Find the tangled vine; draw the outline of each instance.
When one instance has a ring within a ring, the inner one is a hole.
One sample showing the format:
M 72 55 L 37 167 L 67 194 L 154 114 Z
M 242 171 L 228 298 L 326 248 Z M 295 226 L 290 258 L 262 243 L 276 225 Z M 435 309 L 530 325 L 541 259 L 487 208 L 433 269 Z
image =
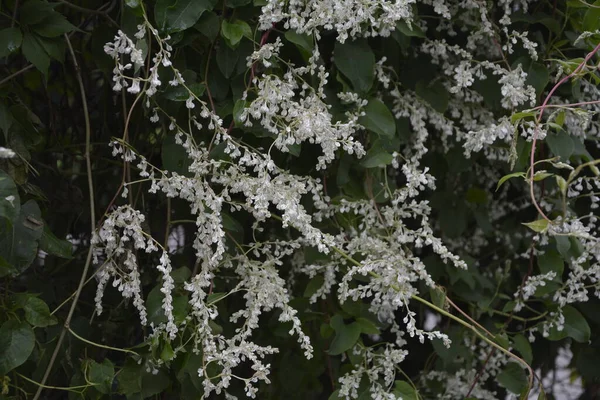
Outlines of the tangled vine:
M 114 398 L 215 398 L 430 399 L 563 398 L 555 378 L 561 367 L 572 375 L 569 392 L 587 399 L 600 395 L 600 342 L 596 309 L 600 302 L 599 181 L 600 97 L 600 1 L 481 0 L 313 0 L 299 3 L 276 0 L 131 0 L 90 5 L 86 2 L 13 0 L 0 15 L 0 67 L 9 74 L 0 81 L 0 130 L 0 276 L 5 277 L 0 314 L 0 373 L 7 398 Z

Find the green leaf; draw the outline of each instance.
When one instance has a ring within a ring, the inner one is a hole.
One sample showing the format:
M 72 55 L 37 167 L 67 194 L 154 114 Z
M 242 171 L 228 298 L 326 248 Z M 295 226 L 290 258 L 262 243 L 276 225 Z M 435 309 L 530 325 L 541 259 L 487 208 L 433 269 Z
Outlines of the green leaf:
M 148 317 L 148 321 L 156 326 L 167 321 L 163 308 L 163 303 L 164 295 L 160 290 L 162 285 L 156 285 L 150 292 L 146 300 L 146 305 Z M 188 299 L 187 295 L 179 294 L 174 294 L 172 303 L 173 309 L 173 314 L 176 324 L 184 320 L 188 313 L 189 307 Z
M 226 3 L 228 7 L 232 8 L 236 8 L 241 7 L 250 3 L 252 1 L 250 0 L 226 0 Z
M 595 31 L 600 29 L 600 8 L 597 7 L 600 6 L 600 0 L 598 0 L 592 4 L 596 7 L 589 7 L 584 16 L 583 21 L 583 31 L 595 32 Z
M 142 397 L 147 398 L 160 393 L 169 387 L 171 381 L 167 375 L 163 371 L 159 370 L 158 374 L 149 373 L 144 370 L 142 374 Z
M 217 1 L 213 0 L 158 0 L 154 8 L 155 20 L 160 30 L 173 33 L 185 30 L 196 24 L 204 11 L 208 10 L 212 10 Z
M 197 97 L 201 97 L 206 89 L 205 85 L 201 83 L 193 83 L 191 84 L 187 84 L 187 88 L 182 86 L 170 87 L 165 91 L 164 96 L 167 99 L 173 101 L 182 102 L 187 101 L 190 96 L 189 90 Z
M 2 170 L 0 170 L 0 216 L 8 219 L 11 223 L 16 219 L 20 212 L 20 200 L 18 191 L 16 185 L 11 177 Z
M 48 69 L 50 64 L 50 58 L 39 40 L 35 35 L 30 33 L 26 33 L 23 39 L 22 46 L 23 54 L 27 60 L 33 64 L 36 68 L 46 76 L 47 76 Z
M 408 383 L 409 382 L 397 380 L 395 381 L 394 392 L 393 390 L 394 395 L 404 400 L 418 400 L 419 397 L 413 386 Z
M 376 168 L 383 167 L 391 163 L 393 159 L 393 156 L 379 146 L 373 146 L 367 153 L 366 157 L 361 161 L 361 165 L 366 168 Z
M 364 94 L 368 92 L 372 86 L 374 77 L 374 73 L 375 57 L 371 48 L 365 39 L 361 39 L 353 41 L 347 41 L 343 43 L 336 42 L 334 50 L 334 62 L 337 68 L 344 76 L 350 80 L 355 91 Z
M 211 293 L 211 294 L 207 296 L 207 304 L 214 304 L 218 302 L 222 299 L 226 297 L 228 294 L 228 292 L 219 292 L 217 293 Z
M 518 112 L 511 115 L 511 123 L 514 124 L 520 120 L 526 118 L 532 118 L 536 116 L 535 112 L 528 111 L 524 111 L 522 112 Z
M 177 285 L 178 284 L 182 284 L 190 278 L 192 273 L 189 268 L 185 267 L 181 267 L 176 269 L 171 272 L 171 276 Z
M 591 331 L 590 327 L 586 320 L 578 310 L 568 304 L 562 310 L 565 319 L 563 328 L 560 332 L 555 326 L 550 329 L 548 339 L 554 341 L 561 340 L 567 337 L 571 337 L 576 341 L 582 343 L 586 343 L 590 340 Z
M 574 151 L 575 147 L 574 143 L 570 135 L 563 131 L 555 133 L 549 133 L 545 139 L 549 147 L 553 154 L 560 156 L 561 161 L 568 161 Z
M 533 358 L 531 345 L 528 339 L 521 334 L 518 334 L 513 337 L 513 345 L 515 349 L 519 352 L 524 360 L 529 364 L 531 364 Z
M 194 28 L 204 35 L 212 42 L 214 41 L 219 34 L 220 28 L 221 23 L 219 17 L 213 12 L 204 12 L 194 27 Z
M 327 339 L 332 336 L 335 332 L 334 330 L 329 324 L 323 323 L 320 327 L 320 334 L 322 338 Z
M 318 291 L 322 287 L 324 283 L 324 279 L 323 275 L 317 274 L 319 275 L 316 275 L 312 278 L 311 279 L 306 286 L 303 296 L 309 298 Z
M 233 116 L 234 122 L 236 127 L 241 127 L 244 125 L 244 121 L 242 121 L 240 117 L 241 117 L 243 111 L 247 106 L 249 104 L 246 100 L 240 99 L 239 99 L 235 102 L 233 110 Z
M 558 251 L 564 259 L 568 259 L 569 253 L 568 253 L 571 247 L 571 243 L 569 239 L 569 237 L 563 236 L 553 236 L 554 239 L 556 243 L 556 247 Z
M 299 48 L 308 52 L 312 52 L 314 45 L 314 40 L 312 35 L 304 34 L 297 33 L 296 31 L 290 30 L 285 32 L 285 38 L 292 43 L 293 43 Z
M 35 336 L 32 329 L 27 323 L 14 320 L 9 320 L 4 323 L 0 329 L 0 376 L 6 375 L 10 371 L 24 363 L 29 357 L 33 350 L 35 342 Z
M 57 37 L 76 29 L 78 29 L 73 25 L 62 15 L 54 11 L 40 22 L 30 27 L 35 33 L 41 36 L 51 38 Z
M 46 224 L 44 224 L 43 232 L 39 242 L 39 248 L 49 254 L 64 258 L 72 258 L 73 244 L 66 240 L 62 240 L 57 238 L 50 230 Z
M 330 326 L 336 331 L 343 329 L 344 325 L 344 318 L 339 314 L 335 314 L 330 320 Z
M 224 20 L 223 19 L 221 27 L 221 33 L 227 44 L 233 49 L 235 49 L 243 37 L 252 38 L 252 31 L 249 25 L 245 22 L 241 20 L 235 20 L 231 22 Z
M 118 381 L 118 392 L 127 396 L 138 393 L 142 391 L 141 387 L 142 381 L 143 365 L 137 363 L 132 359 L 130 358 L 125 361 L 125 365 L 119 372 L 116 377 Z
M 0 236 L 0 254 L 12 267 L 12 274 L 17 275 L 26 270 L 33 261 L 37 255 L 38 249 L 38 242 L 43 232 L 43 223 L 39 207 L 34 200 L 30 200 L 21 206 L 18 219 L 12 224 L 7 224 L 5 233 Z
M 381 332 L 378 326 L 374 323 L 368 319 L 361 317 L 360 317 L 356 319 L 356 323 L 360 326 L 361 332 L 367 334 L 380 334 Z
M 549 81 L 549 73 L 546 67 L 542 64 L 534 62 L 525 71 L 528 75 L 525 83 L 532 86 L 535 89 L 538 96 L 543 92 Z
M 560 254 L 553 250 L 549 250 L 544 254 L 538 257 L 537 262 L 539 268 L 541 273 L 545 274 L 552 271 L 556 273 L 557 280 L 561 280 L 564 268 L 564 262 Z
M 95 389 L 104 394 L 110 394 L 112 390 L 112 383 L 115 375 L 114 371 L 114 367 L 111 361 L 106 357 L 101 364 L 95 361 L 91 360 L 89 361 L 87 373 L 88 373 L 88 378 L 90 382 L 95 383 Z
M 396 130 L 396 126 L 394 117 L 388 107 L 383 102 L 373 97 L 368 103 L 364 110 L 365 111 L 365 115 L 359 118 L 359 123 L 369 130 L 381 136 L 394 137 Z
M 236 232 L 244 232 L 244 227 L 234 218 L 229 214 L 225 212 L 221 213 L 223 228 L 224 228 L 229 231 Z
M 560 175 L 556 175 L 555 178 L 556 183 L 559 189 L 561 194 L 564 196 L 566 195 L 568 187 L 567 181 L 561 176 Z
M 549 224 L 549 221 L 545 219 L 541 219 L 526 223 L 521 223 L 536 232 L 544 232 L 547 228 Z
M 560 22 L 554 17 L 549 15 L 542 12 L 528 13 L 526 14 L 520 11 L 511 15 L 511 21 L 515 22 L 519 21 L 523 21 L 531 23 L 538 23 L 543 25 L 558 36 L 560 35 L 562 30 Z M 582 3 L 577 3 L 580 5 Z
M 24 294 L 17 297 L 16 304 L 24 310 L 27 322 L 34 327 L 45 327 L 57 324 L 57 320 L 55 316 L 51 315 L 47 304 L 41 299 L 35 296 L 28 294 Z
M 9 109 L 4 103 L 0 102 L 0 130 L 3 131 L 5 139 L 7 139 L 9 131 L 12 125 L 13 121 L 13 117 Z
M 175 354 L 171 345 L 167 340 L 164 344 L 162 351 L 160 356 L 161 360 L 167 362 L 172 360 L 175 356 Z
M 235 70 L 237 62 L 238 62 L 239 52 L 233 50 L 228 46 L 222 46 L 224 45 L 218 47 L 216 54 L 216 61 L 218 66 L 220 70 L 226 78 L 230 78 Z
M 545 170 L 541 170 L 536 172 L 535 173 L 532 180 L 536 182 L 541 181 L 549 177 L 554 175 L 554 174 L 546 172 Z
M 15 51 L 21 46 L 22 40 L 22 34 L 19 28 L 7 28 L 0 31 L 0 58 L 6 57 L 6 56 Z
M 56 60 L 62 63 L 64 59 L 65 47 L 63 38 L 55 38 L 57 39 L 50 38 L 46 38 L 41 36 L 37 36 L 37 39 L 45 51 L 51 58 Z
M 163 141 L 161 154 L 162 158 L 162 165 L 163 169 L 177 173 L 186 176 L 191 176 L 189 169 L 192 162 L 183 146 L 176 143 L 175 140 L 175 135 L 166 135 Z
M 563 308 L 563 312 L 565 319 L 565 329 L 569 337 L 573 338 L 576 342 L 585 343 L 589 342 L 591 334 L 591 330 L 589 324 L 580 312 L 575 308 L 571 306 L 566 306 Z
M 513 362 L 509 362 L 505 367 L 501 373 L 497 376 L 497 380 L 501 386 L 505 388 L 511 392 L 515 394 L 519 394 L 526 388 L 528 383 L 526 374 L 521 365 Z
M 504 176 L 500 179 L 497 185 L 496 191 L 500 188 L 503 183 L 512 178 L 517 177 L 525 178 L 526 176 L 524 172 L 516 172 Z
M 427 81 L 420 80 L 422 81 L 417 82 L 415 90 L 416 90 L 417 95 L 430 104 L 433 109 L 441 113 L 445 112 L 448 106 L 449 99 L 449 95 L 447 91 L 441 82 L 437 81 L 430 83 Z
M 426 38 L 426 34 L 422 31 L 420 27 L 415 24 L 411 24 L 410 28 L 407 23 L 405 21 L 401 20 L 399 21 L 398 21 L 396 25 L 396 29 L 402 33 L 404 35 L 408 37 L 411 37 Z
M 508 349 L 510 346 L 510 342 L 507 335 L 504 333 L 499 334 L 495 335 L 496 342 L 503 348 L 508 350 Z
M 336 334 L 329 348 L 329 354 L 334 355 L 339 355 L 350 349 L 355 345 L 359 338 L 361 333 L 361 327 L 359 323 L 355 322 L 348 325 L 342 322 L 343 323 L 336 323 L 335 326 L 332 324 Z
M 445 310 L 447 308 L 446 295 L 443 290 L 436 286 L 437 287 L 431 288 L 429 290 L 430 296 L 433 304 L 440 308 Z
M 52 4 L 45 1 L 35 0 L 27 0 L 19 9 L 19 22 L 24 25 L 33 25 L 38 23 L 49 17 L 53 14 L 57 14 L 54 10 L 54 6 L 58 3 Z

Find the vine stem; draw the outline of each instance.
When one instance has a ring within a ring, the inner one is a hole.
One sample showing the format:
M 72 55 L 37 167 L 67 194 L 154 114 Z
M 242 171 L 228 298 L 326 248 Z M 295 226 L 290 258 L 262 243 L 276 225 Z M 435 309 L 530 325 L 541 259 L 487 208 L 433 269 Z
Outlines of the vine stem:
M 67 387 L 61 387 L 44 385 L 21 374 L 17 373 L 16 374 L 16 375 L 25 380 L 42 388 L 57 390 L 69 391 L 71 392 L 82 393 L 76 389 L 85 389 L 91 386 L 95 386 L 98 384 L 90 384 L 77 386 Z
M 527 369 L 529 373 L 528 380 L 528 387 L 525 397 L 526 399 L 533 386 L 534 373 L 528 363 L 508 350 L 493 341 L 486 336 L 478 329 L 473 325 L 439 307 L 417 295 L 411 295 L 411 298 L 425 305 L 443 315 L 457 322 L 473 332 L 483 341 L 517 361 Z M 355 265 L 360 266 L 361 264 L 342 250 L 334 246 L 331 248 L 343 257 Z M 368 271 L 370 275 L 380 279 L 380 275 L 372 271 Z M 392 288 L 399 291 L 399 287 L 395 285 L 391 285 Z M 486 333 L 492 337 L 495 337 L 489 331 L 485 330 Z M 446 301 L 453 304 L 447 296 L 445 296 Z
M 530 173 L 529 180 L 530 196 L 535 207 L 539 213 L 546 221 L 551 222 L 551 221 L 542 210 L 535 197 L 534 188 L 535 150 L 539 132 L 539 127 L 544 111 L 548 106 L 548 102 L 556 90 L 564 83 L 580 72 L 587 63 L 600 48 L 600 42 L 596 46 L 572 72 L 564 77 L 553 86 L 540 107 L 535 108 L 541 110 L 536 118 L 536 126 L 532 141 L 532 146 L 530 154 Z
M 528 387 L 527 392 L 524 397 L 526 398 L 533 386 L 534 373 L 528 363 L 508 350 L 493 341 L 484 335 L 472 325 L 467 322 L 440 308 L 428 301 L 416 295 L 412 295 L 411 298 L 420 302 L 435 310 L 441 314 L 459 323 L 473 332 L 481 339 L 493 347 L 507 355 L 509 357 L 514 359 L 527 369 L 529 373 L 528 380 Z
M 78 339 L 83 342 L 91 345 L 97 347 L 106 349 L 125 353 L 132 354 L 139 357 L 139 354 L 131 350 L 113 347 L 100 344 L 99 343 L 93 342 L 80 336 L 76 333 L 70 328 L 67 328 L 70 334 L 71 334 Z
M 94 192 L 91 161 L 90 157 L 91 149 L 91 129 L 89 113 L 84 85 L 79 65 L 74 51 L 68 36 L 65 33 L 64 37 L 72 59 L 77 79 L 80 89 L 85 122 L 85 131 L 86 139 L 85 154 L 90 202 L 90 207 L 91 233 L 95 232 L 96 223 L 95 210 Z M 67 331 L 70 330 L 69 326 L 85 282 L 92 258 L 92 247 L 90 243 L 86 259 L 77 290 L 60 334 L 54 350 L 33 400 L 38 400 L 53 367 L 65 337 Z
M 2 85 L 7 82 L 19 75 L 25 72 L 34 67 L 34 65 L 32 64 L 30 64 L 26 66 L 12 74 L 5 78 L 1 80 L 0 81 L 0 85 Z

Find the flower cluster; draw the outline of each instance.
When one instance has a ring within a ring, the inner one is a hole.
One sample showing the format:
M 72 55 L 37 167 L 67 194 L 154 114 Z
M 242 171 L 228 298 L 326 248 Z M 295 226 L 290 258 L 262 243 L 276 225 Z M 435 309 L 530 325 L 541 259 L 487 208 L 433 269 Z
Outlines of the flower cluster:
M 404 21 L 409 24 L 412 20 L 412 4 L 416 4 L 416 0 L 403 0 L 395 1 L 379 0 L 360 2 L 352 0 L 339 1 L 323 0 L 312 0 L 304 3 L 296 2 L 287 2 L 280 0 L 269 0 L 262 10 L 260 21 L 261 30 L 268 29 L 274 24 L 284 20 L 284 27 L 301 33 L 313 33 L 319 36 L 319 29 L 333 29 L 337 34 L 337 38 L 341 43 L 350 37 L 363 36 L 387 36 L 394 30 L 397 21 Z
M 230 128 L 225 128 L 209 92 L 207 101 L 189 86 L 170 60 L 172 47 L 148 21 L 139 26 L 138 41 L 150 34 L 159 47 L 154 54 L 144 56 L 140 46 L 121 32 L 104 49 L 115 61 L 113 88 L 146 97 L 145 108 L 159 133 L 172 136 L 189 161 L 186 171 L 170 171 L 157 167 L 122 140 L 112 142 L 113 154 L 128 163 L 136 161 L 141 181 L 124 182 L 124 188 L 147 182 L 150 192 L 186 202 L 195 227 L 192 245 L 196 261 L 193 275 L 182 285 L 189 299 L 190 313 L 178 327 L 173 314 L 174 283 L 168 251 L 163 249 L 156 268 L 162 275 L 162 306 L 167 323 L 152 328 L 156 337 L 165 332 L 166 340 L 173 340 L 184 329 L 191 328 L 195 351 L 204 355 L 200 370 L 206 395 L 225 393 L 233 381 L 242 381 L 247 397 L 256 398 L 259 382 L 269 383 L 269 356 L 278 352 L 276 346 L 262 345 L 253 338 L 266 314 L 287 327 L 308 359 L 313 356 L 313 346 L 297 310 L 292 307 L 293 293 L 306 278 L 317 283 L 308 297 L 310 305 L 331 297 L 341 304 L 351 301 L 368 303 L 368 312 L 396 338 L 376 350 L 358 341 L 350 352 L 362 361 L 339 378 L 341 398 L 357 399 L 361 382 L 368 381 L 371 399 L 392 399 L 396 370 L 407 354 L 406 340 L 440 340 L 449 347 L 451 337 L 442 331 L 421 329 L 410 302 L 437 285 L 424 262 L 425 255 L 441 261 L 450 270 L 468 274 L 465 260 L 499 244 L 513 253 L 502 256 L 493 251 L 492 263 L 506 263 L 479 274 L 482 281 L 495 274 L 504 279 L 511 262 L 540 255 L 551 240 L 577 240 L 581 249 L 570 258 L 566 281 L 554 271 L 527 275 L 514 295 L 516 314 L 546 285 L 559 282 L 563 285 L 551 295 L 560 308 L 537 326 L 527 329 L 531 333 L 565 325 L 562 309 L 569 304 L 588 300 L 590 288 L 600 295 L 599 255 L 596 216 L 577 217 L 566 204 L 586 196 L 594 209 L 600 200 L 597 176 L 556 177 L 557 187 L 530 191 L 541 198 L 540 209 L 552 211 L 555 204 L 547 197 L 563 195 L 563 215 L 536 234 L 533 251 L 518 255 L 518 242 L 532 238 L 524 234 L 495 235 L 496 226 L 511 214 L 529 208 L 530 197 L 513 198 L 506 188 L 498 193 L 494 205 L 476 191 L 495 191 L 501 168 L 474 166 L 469 178 L 469 210 L 478 224 L 471 237 L 442 241 L 427 194 L 436 189 L 436 180 L 426 164 L 428 153 L 457 151 L 467 159 L 482 151 L 486 159 L 516 162 L 517 144 L 544 140 L 558 120 L 579 139 L 599 136 L 591 117 L 599 107 L 591 104 L 582 113 L 571 110 L 539 120 L 538 108 L 514 115 L 519 109 L 534 105 L 537 95 L 523 64 L 510 65 L 504 57 L 522 49 L 535 61 L 537 45 L 523 32 L 509 32 L 511 9 L 528 6 L 528 1 L 503 1 L 502 36 L 497 35 L 486 8 L 477 1 L 451 2 L 440 0 L 422 1 L 442 18 L 436 29 L 455 37 L 457 29 L 468 33 L 463 45 L 427 38 L 411 51 L 428 58 L 443 74 L 424 86 L 443 92 L 442 105 L 435 106 L 419 85 L 404 88 L 382 57 L 372 68 L 377 84 L 369 98 L 345 89 L 330 97 L 329 71 L 318 46 L 322 30 L 333 30 L 341 43 L 352 38 L 390 35 L 398 23 L 427 31 L 429 22 L 414 20 L 414 0 L 331 1 L 315 0 L 302 3 L 268 0 L 262 9 L 259 28 L 266 30 L 281 21 L 285 29 L 313 35 L 314 48 L 303 67 L 284 59 L 282 38 L 261 45 L 245 59 L 251 78 L 237 102 Z M 157 252 L 161 246 L 143 229 L 144 215 L 124 205 L 108 215 L 93 239 L 95 263 L 99 266 L 97 308 L 100 313 L 102 294 L 110 279 L 126 298 L 132 298 L 144 324 L 148 320 L 141 292 L 138 251 Z M 362 158 L 373 143 L 359 122 L 370 104 L 365 97 L 387 104 L 395 120 L 408 120 L 408 139 L 389 152 L 385 167 L 367 176 L 362 194 L 352 197 L 341 188 L 335 197 L 327 194 L 326 178 L 314 177 L 348 157 Z M 478 379 L 478 363 L 486 359 L 481 381 L 495 377 L 507 361 L 506 354 L 463 340 L 476 357 L 452 374 L 434 370 L 422 378 L 423 382 L 452 382 L 442 398 L 494 398 L 496 394 L 479 387 L 470 393 L 468 382 Z M 281 152 L 295 155 L 308 144 L 319 145 L 321 152 L 304 176 L 280 161 Z M 159 69 L 168 71 L 169 85 L 182 90 L 182 114 L 169 113 L 155 96 L 162 89 Z M 225 225 L 239 214 L 248 219 L 252 240 L 238 242 Z M 486 80 L 493 80 L 499 91 L 497 110 L 490 110 L 475 87 Z M 218 305 L 227 298 L 235 298 L 241 306 L 224 317 Z M 254 132 L 268 144 L 268 151 L 237 133 Z M 302 249 L 315 248 L 321 256 L 308 262 Z M 225 319 L 231 329 L 225 333 L 217 325 L 218 317 Z M 582 84 L 588 97 L 600 93 L 590 84 Z M 562 164 L 546 160 L 553 167 L 574 170 L 567 160 Z M 549 177 L 546 169 L 534 175 L 534 182 Z M 374 174 L 379 181 L 379 193 L 374 193 Z M 208 145 L 199 138 L 213 135 Z M 482 259 L 471 263 L 482 270 Z

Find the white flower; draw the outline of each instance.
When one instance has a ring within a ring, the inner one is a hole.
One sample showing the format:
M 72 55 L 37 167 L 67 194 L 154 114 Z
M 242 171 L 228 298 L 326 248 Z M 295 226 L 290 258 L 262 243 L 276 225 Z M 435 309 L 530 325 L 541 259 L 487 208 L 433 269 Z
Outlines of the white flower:
M 12 158 L 16 156 L 16 153 L 12 150 L 8 148 L 0 146 L 0 159 L 3 159 Z

